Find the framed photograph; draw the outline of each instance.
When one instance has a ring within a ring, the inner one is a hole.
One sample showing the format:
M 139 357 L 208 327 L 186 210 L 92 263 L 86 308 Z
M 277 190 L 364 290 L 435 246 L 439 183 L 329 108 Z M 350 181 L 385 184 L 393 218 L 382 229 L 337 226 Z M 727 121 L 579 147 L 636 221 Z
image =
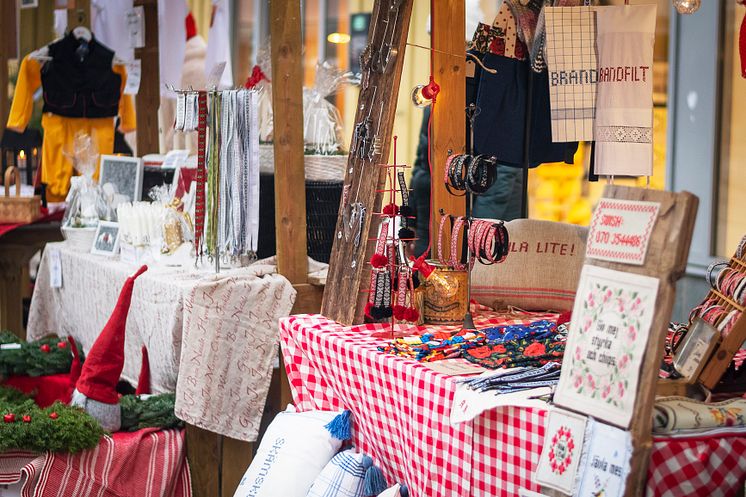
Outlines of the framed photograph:
M 118 223 L 104 221 L 100 221 L 96 230 L 93 243 L 91 250 L 91 253 L 100 255 L 111 256 L 115 255 L 119 248 L 119 227 Z
M 116 193 L 126 196 L 129 202 L 140 201 L 142 192 L 143 172 L 143 164 L 141 158 L 135 158 L 122 156 L 102 155 L 99 176 L 99 183 L 103 188 L 107 183 L 113 186 Z
M 38 6 L 38 0 L 21 0 L 20 5 L 20 9 L 37 8 Z

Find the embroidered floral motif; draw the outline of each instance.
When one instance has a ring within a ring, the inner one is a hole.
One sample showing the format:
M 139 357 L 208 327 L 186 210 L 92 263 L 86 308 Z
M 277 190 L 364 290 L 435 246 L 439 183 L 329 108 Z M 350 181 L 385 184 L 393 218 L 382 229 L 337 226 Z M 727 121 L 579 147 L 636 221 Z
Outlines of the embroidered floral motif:
M 595 129 L 595 139 L 599 142 L 637 143 L 652 143 L 652 128 L 648 127 L 618 126 L 597 126 Z
M 575 444 L 571 430 L 566 426 L 562 426 L 553 436 L 548 456 L 550 462 L 550 466 L 553 472 L 559 475 L 564 474 L 568 467 L 572 464 Z

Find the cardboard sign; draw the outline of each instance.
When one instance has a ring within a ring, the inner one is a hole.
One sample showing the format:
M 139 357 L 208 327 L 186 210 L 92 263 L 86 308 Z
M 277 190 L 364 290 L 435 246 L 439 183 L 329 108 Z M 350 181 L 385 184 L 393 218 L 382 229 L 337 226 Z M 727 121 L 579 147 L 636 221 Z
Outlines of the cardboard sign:
M 50 285 L 51 288 L 62 288 L 62 268 L 60 254 L 59 250 L 55 249 L 50 249 L 49 257 Z
M 586 251 L 586 256 L 590 258 L 633 265 L 644 265 L 649 241 L 661 204 L 653 202 L 621 200 L 602 198 L 595 209 L 588 236 Z
M 559 382 L 554 399 L 556 404 L 571 408 L 624 428 L 629 426 L 634 410 L 641 366 L 646 349 L 654 314 L 659 284 L 659 279 L 587 265 L 583 268 L 576 298 Z
M 141 48 L 145 46 L 144 6 L 137 6 L 126 13 L 126 17 L 129 39 L 129 44 L 131 48 Z

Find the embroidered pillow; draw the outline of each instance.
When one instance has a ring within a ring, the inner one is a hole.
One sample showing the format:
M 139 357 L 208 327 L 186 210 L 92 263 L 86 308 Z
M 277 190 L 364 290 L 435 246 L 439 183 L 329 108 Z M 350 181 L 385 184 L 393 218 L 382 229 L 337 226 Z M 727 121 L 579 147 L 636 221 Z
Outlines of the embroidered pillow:
M 487 266 L 476 263 L 472 271 L 472 298 L 481 304 L 497 309 L 504 309 L 510 306 L 532 311 L 571 311 L 585 255 L 587 228 L 563 223 L 525 219 L 520 219 L 506 223 L 510 241 L 510 251 L 504 263 Z

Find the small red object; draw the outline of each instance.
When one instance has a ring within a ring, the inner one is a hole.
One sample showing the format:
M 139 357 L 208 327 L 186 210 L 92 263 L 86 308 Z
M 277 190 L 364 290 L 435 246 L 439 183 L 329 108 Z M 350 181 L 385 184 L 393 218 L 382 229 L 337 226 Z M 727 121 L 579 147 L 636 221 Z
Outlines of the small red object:
M 382 268 L 386 266 L 388 262 L 388 258 L 385 255 L 381 254 L 373 254 L 372 258 L 371 259 L 371 265 L 375 268 Z
M 54 420 L 58 419 L 59 415 L 55 412 L 53 412 L 49 414 L 49 418 Z
M 68 344 L 67 343 L 66 341 L 61 341 L 57 343 L 57 347 L 60 349 L 66 349 Z
M 40 348 L 41 352 L 45 353 L 49 353 L 51 349 L 49 345 L 48 344 L 44 344 L 40 346 Z
M 410 260 L 414 261 L 413 269 L 420 272 L 426 281 L 433 272 L 435 268 L 426 262 L 424 253 L 423 255 L 416 259 L 412 256 L 410 256 Z
M 382 213 L 385 215 L 391 216 L 395 216 L 397 215 L 399 210 L 397 205 L 393 203 L 390 203 L 384 207 Z
M 14 423 L 15 421 L 15 415 L 12 413 L 8 413 L 10 414 L 5 414 L 3 417 L 4 422 L 7 423 Z
M 30 423 L 31 421 L 31 416 L 27 414 L 22 417 L 23 422 L 26 423 Z
M 427 99 L 435 103 L 437 96 L 440 91 L 440 87 L 435 81 L 432 74 L 429 79 L 429 83 L 422 89 L 422 96 Z

